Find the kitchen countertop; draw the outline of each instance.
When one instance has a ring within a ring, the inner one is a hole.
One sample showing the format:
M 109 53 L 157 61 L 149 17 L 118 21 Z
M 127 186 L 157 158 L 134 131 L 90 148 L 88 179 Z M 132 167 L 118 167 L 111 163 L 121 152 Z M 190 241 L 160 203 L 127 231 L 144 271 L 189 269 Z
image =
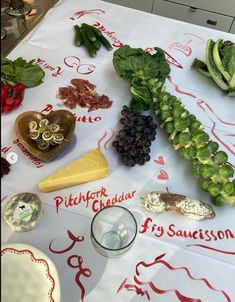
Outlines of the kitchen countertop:
M 186 108 L 202 122 L 211 138 L 219 143 L 220 149 L 226 151 L 229 163 L 235 167 L 234 117 L 235 109 L 234 98 L 225 97 L 210 79 L 204 78 L 191 69 L 192 60 L 196 57 L 204 61 L 206 40 L 210 38 L 217 39 L 235 40 L 233 35 L 185 23 L 96 0 L 79 1 L 75 0 L 60 1 L 52 8 L 38 24 L 8 55 L 11 60 L 21 56 L 27 60 L 35 59 L 45 72 L 43 84 L 26 90 L 22 106 L 16 110 L 2 116 L 2 156 L 6 157 L 12 151 L 17 161 L 11 165 L 11 172 L 2 178 L 2 217 L 4 208 L 11 197 L 22 192 L 31 192 L 37 194 L 43 203 L 44 213 L 39 223 L 33 230 L 21 233 L 11 231 L 2 218 L 2 243 L 21 243 L 35 246 L 53 260 L 58 270 L 61 286 L 61 302 L 146 301 L 179 302 L 177 301 L 230 302 L 234 301 L 235 293 L 232 277 L 235 273 L 234 246 L 234 209 L 226 206 L 219 208 L 213 206 L 208 195 L 199 188 L 197 181 L 191 174 L 189 164 L 180 158 L 178 153 L 171 148 L 163 130 L 158 127 L 156 139 L 151 145 L 151 160 L 143 166 L 129 168 L 122 165 L 112 146 L 112 141 L 120 128 L 119 121 L 121 108 L 130 102 L 129 86 L 115 73 L 112 63 L 113 52 L 124 44 L 149 50 L 155 46 L 163 48 L 171 68 L 171 75 L 166 82 L 166 88 L 172 94 L 180 97 Z M 39 111 L 47 114 L 50 110 L 65 109 L 57 97 L 58 87 L 67 86 L 72 78 L 82 78 L 94 83 L 98 92 L 109 96 L 113 103 L 111 108 L 89 112 L 84 108 L 76 107 L 72 111 L 76 119 L 75 136 L 60 155 L 52 161 L 45 163 L 34 159 L 27 154 L 17 140 L 14 130 L 14 122 L 17 116 L 26 111 Z M 126 207 L 136 216 L 139 230 L 134 246 L 122 257 L 114 259 L 108 259 L 100 255 L 94 250 L 90 238 L 90 226 L 92 217 L 102 208 L 111 203 Z M 95 148 L 100 148 L 109 162 L 111 172 L 107 178 L 81 185 L 48 193 L 42 193 L 37 185 L 43 178 Z M 168 191 L 193 197 L 211 204 L 216 214 L 214 219 L 201 221 L 197 221 L 167 212 L 159 213 L 150 213 L 144 209 L 140 197 L 154 190 Z M 102 29 L 104 35 L 114 47 L 112 52 L 102 48 L 95 58 L 90 58 L 83 47 L 77 48 L 73 43 L 74 35 L 73 26 L 83 22 L 90 24 Z M 79 269 L 67 261 L 71 256 L 83 258 L 83 268 L 90 269 L 91 275 L 80 275 L 80 284 L 76 278 Z M 65 250 L 71 243 L 71 233 L 76 237 L 83 236 L 84 240 L 75 244 L 73 248 Z M 54 252 L 64 250 L 59 254 Z
M 30 0 L 24 2 L 27 3 L 31 6 L 31 10 L 29 14 L 21 17 L 16 17 L 9 15 L 5 12 L 9 5 L 9 1 L 1 1 L 1 29 L 5 30 L 7 35 L 1 41 L 1 55 L 6 56 L 18 45 L 20 41 L 24 39 L 34 28 L 43 18 L 49 9 L 55 5 L 59 0 Z

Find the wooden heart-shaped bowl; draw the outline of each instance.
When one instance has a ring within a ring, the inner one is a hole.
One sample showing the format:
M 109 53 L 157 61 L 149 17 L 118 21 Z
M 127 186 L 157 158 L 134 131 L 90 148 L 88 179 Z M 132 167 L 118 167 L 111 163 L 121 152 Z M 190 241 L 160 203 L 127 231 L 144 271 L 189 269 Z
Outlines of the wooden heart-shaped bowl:
M 18 138 L 27 151 L 31 153 L 35 157 L 43 161 L 49 161 L 56 157 L 64 148 L 69 141 L 71 137 L 74 132 L 75 126 L 75 117 L 70 111 L 66 110 L 57 110 L 53 111 L 46 115 L 36 111 L 31 111 L 25 112 L 21 114 L 16 118 L 15 125 L 15 131 Z M 62 130 L 60 132 L 64 135 L 64 139 L 62 143 L 54 146 L 50 145 L 48 149 L 44 150 L 39 149 L 36 142 L 30 138 L 29 126 L 28 126 L 31 121 L 36 121 L 38 124 L 40 120 L 47 118 L 50 124 L 54 123 L 59 125 Z

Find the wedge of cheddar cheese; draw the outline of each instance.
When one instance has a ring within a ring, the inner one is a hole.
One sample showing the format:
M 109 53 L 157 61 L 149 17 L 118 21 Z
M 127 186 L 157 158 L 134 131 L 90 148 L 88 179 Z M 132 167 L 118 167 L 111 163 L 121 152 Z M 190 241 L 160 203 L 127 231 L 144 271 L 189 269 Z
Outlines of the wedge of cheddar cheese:
M 103 178 L 108 176 L 109 170 L 109 166 L 107 161 L 103 154 L 99 149 L 96 149 L 86 154 L 82 157 L 67 165 L 45 179 L 41 181 L 38 185 L 39 189 L 44 192 L 49 192 L 58 190 L 64 188 L 73 186 Z

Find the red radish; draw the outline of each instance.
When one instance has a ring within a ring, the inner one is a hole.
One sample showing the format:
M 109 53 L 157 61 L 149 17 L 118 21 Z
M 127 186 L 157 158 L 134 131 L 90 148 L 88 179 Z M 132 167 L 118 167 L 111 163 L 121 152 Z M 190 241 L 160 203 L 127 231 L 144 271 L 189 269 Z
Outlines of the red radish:
M 18 108 L 21 104 L 23 100 L 25 88 L 25 85 L 21 83 L 18 83 L 13 86 L 3 84 L 2 82 L 1 84 L 1 112 L 6 113 L 6 112 L 10 112 L 14 109 Z

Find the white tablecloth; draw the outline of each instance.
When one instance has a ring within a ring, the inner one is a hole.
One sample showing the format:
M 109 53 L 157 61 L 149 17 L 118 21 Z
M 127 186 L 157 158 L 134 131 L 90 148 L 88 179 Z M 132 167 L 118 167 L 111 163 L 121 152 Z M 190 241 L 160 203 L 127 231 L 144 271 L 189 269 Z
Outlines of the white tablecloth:
M 45 71 L 44 83 L 26 91 L 22 106 L 18 109 L 2 117 L 2 156 L 6 157 L 7 153 L 14 152 L 18 155 L 18 161 L 12 165 L 10 173 L 2 178 L 2 213 L 5 205 L 13 195 L 23 192 L 31 192 L 37 194 L 42 201 L 45 211 L 37 227 L 29 232 L 21 233 L 12 232 L 2 218 L 2 243 L 18 242 L 31 244 L 46 253 L 56 264 L 61 279 L 62 302 L 92 301 L 181 301 L 226 302 L 235 301 L 234 277 L 235 273 L 234 216 L 234 208 L 225 207 L 219 208 L 214 207 L 216 218 L 199 222 L 168 213 L 151 214 L 146 211 L 139 198 L 151 190 L 167 191 L 191 196 L 210 203 L 209 196 L 200 189 L 195 178 L 190 174 L 190 165 L 179 157 L 169 144 L 165 132 L 158 127 L 157 136 L 151 147 L 151 161 L 142 166 L 130 168 L 123 166 L 111 145 L 114 138 L 120 127 L 119 122 L 121 108 L 130 102 L 129 86 L 115 72 L 112 63 L 113 51 L 124 44 L 145 49 L 160 47 L 164 49 L 171 64 L 171 77 L 165 82 L 169 92 L 181 98 L 186 107 L 205 125 L 205 129 L 212 138 L 220 144 L 220 149 L 226 151 L 231 165 L 235 166 L 235 99 L 224 96 L 211 80 L 200 76 L 196 71 L 190 70 L 194 57 L 205 60 L 205 45 L 208 38 L 216 39 L 220 38 L 234 41 L 233 35 L 149 14 L 96 0 L 69 0 L 61 1 L 49 11 L 41 23 L 10 53 L 9 58 L 14 59 L 21 56 L 28 60 L 34 59 Z M 56 95 L 59 87 L 68 85 L 72 78 L 86 79 L 95 84 L 99 93 L 108 95 L 113 102 L 112 108 L 102 109 L 88 113 L 86 109 L 77 107 L 72 111 L 76 116 L 75 136 L 62 153 L 53 161 L 46 163 L 34 160 L 22 152 L 14 131 L 14 121 L 21 112 L 33 110 L 46 113 L 63 107 Z M 119 204 L 131 210 L 137 218 L 139 231 L 134 245 L 128 253 L 118 259 L 108 259 L 97 254 L 90 241 L 90 227 L 91 217 L 110 200 L 114 200 Z M 38 182 L 58 169 L 97 147 L 105 154 L 110 166 L 110 174 L 108 178 L 50 193 L 42 193 L 37 186 Z M 73 45 L 74 33 L 73 26 L 84 22 L 103 29 L 103 34 L 112 44 L 114 49 L 110 52 L 102 48 L 95 58 L 90 58 L 83 47 L 78 48 Z M 75 281 L 77 271 L 67 265 L 67 258 L 73 254 L 83 256 L 83 266 L 91 270 L 91 277 L 80 277 L 85 290 L 85 298 L 82 300 L 81 289 Z M 65 249 L 71 242 L 67 235 L 68 230 L 76 236 L 83 235 L 84 241 L 76 244 L 69 252 L 59 255 L 49 250 L 49 245 L 52 239 L 55 249 Z M 73 206 L 71 200 L 104 189 L 107 197 L 102 196 L 97 199 L 87 197 L 86 201 Z M 136 283 L 137 270 L 141 285 Z M 62 202 L 56 207 L 57 200 Z

